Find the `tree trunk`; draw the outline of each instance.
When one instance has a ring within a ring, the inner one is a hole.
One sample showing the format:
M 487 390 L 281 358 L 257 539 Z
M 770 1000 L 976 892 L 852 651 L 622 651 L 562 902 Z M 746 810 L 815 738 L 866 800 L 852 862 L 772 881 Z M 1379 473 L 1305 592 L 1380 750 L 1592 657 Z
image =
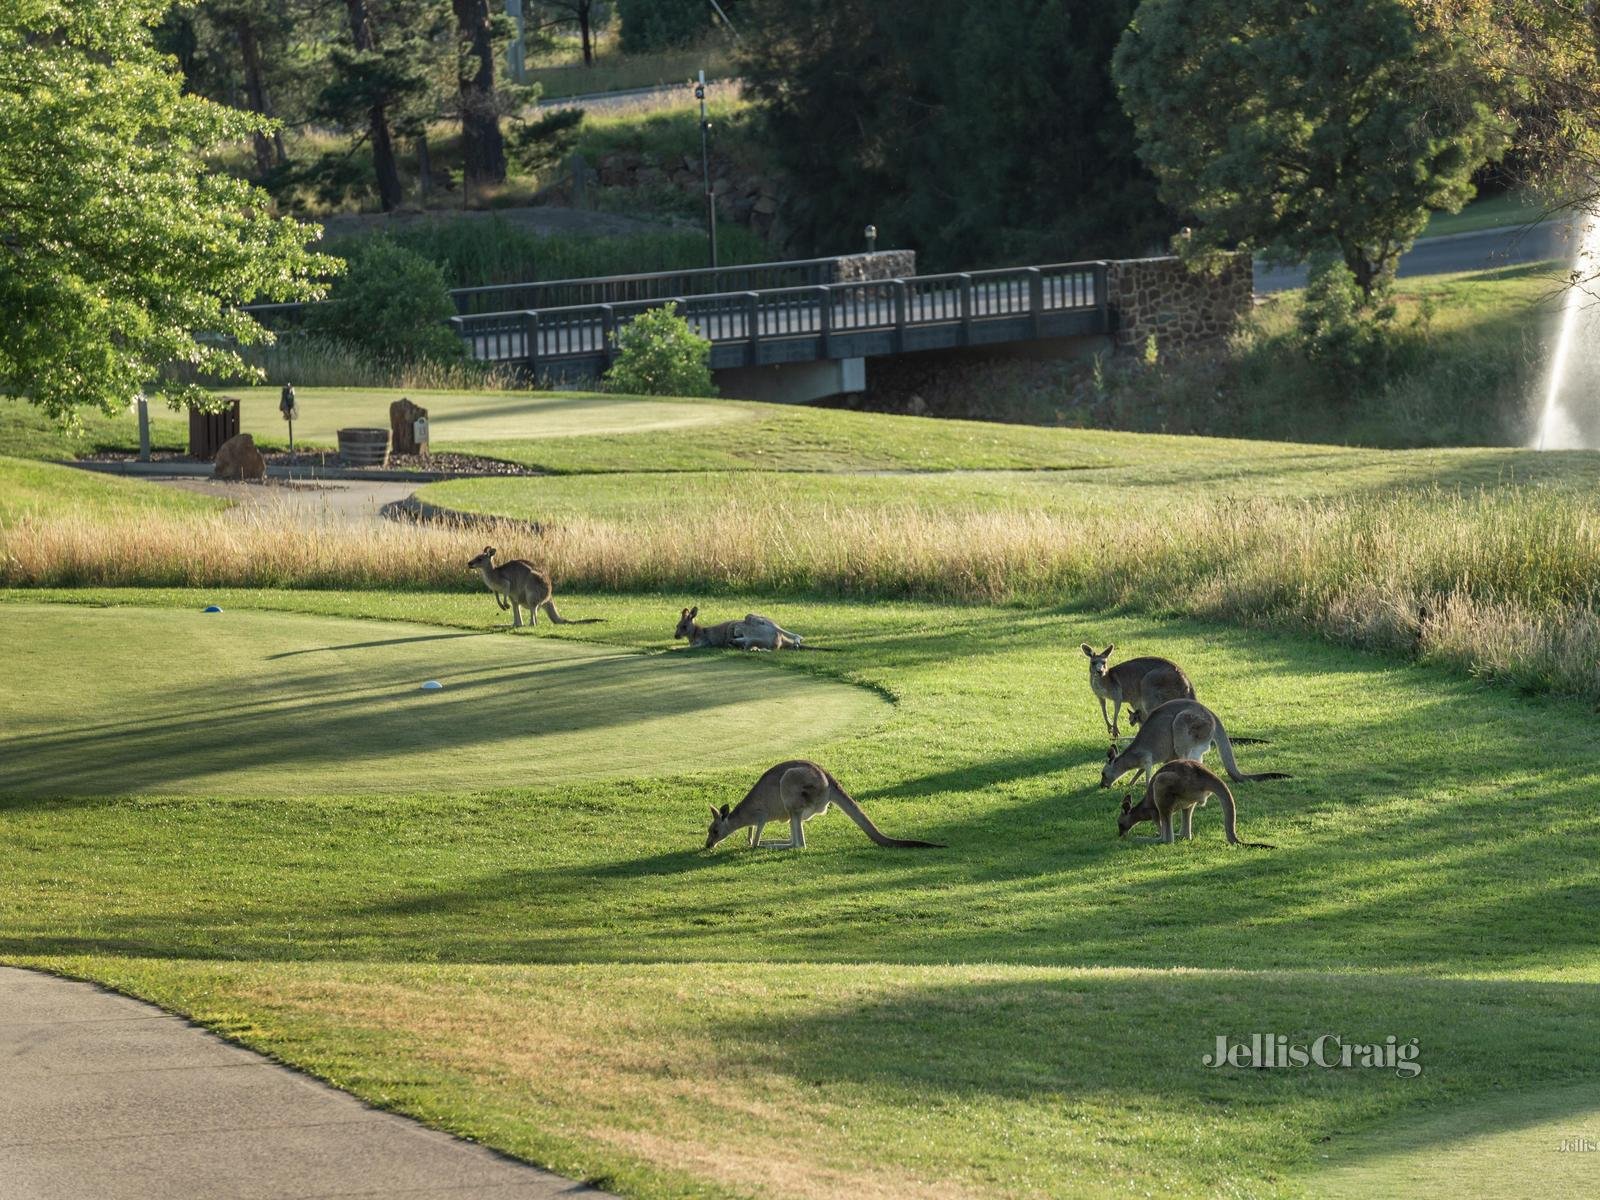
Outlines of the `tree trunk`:
M 418 169 L 418 185 L 419 201 L 424 207 L 431 191 L 431 154 L 426 132 L 424 131 L 417 134 L 414 140 L 416 150 Z
M 594 61 L 593 44 L 591 29 L 591 15 L 589 3 L 581 3 L 578 12 L 584 64 L 591 67 Z
M 236 30 L 243 62 L 247 103 L 250 111 L 270 117 L 272 113 L 265 87 L 257 35 L 249 20 L 245 18 L 239 21 Z M 280 134 L 270 136 L 258 130 L 252 136 L 259 177 L 264 177 L 276 166 L 284 161 L 283 146 Z
M 494 56 L 488 0 L 452 0 L 458 28 L 458 39 L 463 45 L 458 73 L 459 99 L 463 137 L 464 176 L 474 184 L 496 184 L 505 181 L 507 168 L 494 82 Z
M 381 207 L 386 213 L 398 208 L 403 198 L 396 159 L 385 106 L 381 103 L 374 103 L 369 111 L 369 134 Z M 367 12 L 365 0 L 345 0 L 354 44 L 358 51 L 369 52 L 376 47 Z

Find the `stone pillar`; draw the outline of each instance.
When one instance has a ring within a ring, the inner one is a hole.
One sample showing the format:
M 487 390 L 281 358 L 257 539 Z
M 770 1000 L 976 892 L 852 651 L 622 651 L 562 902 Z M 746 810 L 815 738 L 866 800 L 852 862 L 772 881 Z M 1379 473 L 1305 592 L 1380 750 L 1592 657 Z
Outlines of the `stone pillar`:
M 1154 334 L 1158 354 L 1177 354 L 1226 342 L 1253 305 L 1253 268 L 1249 253 L 1233 254 L 1217 271 L 1192 270 L 1176 257 L 1165 257 L 1110 261 L 1107 265 L 1107 291 L 1114 324 L 1116 349 L 1120 352 L 1143 353 L 1149 337 Z
M 391 453 L 397 455 L 415 455 L 419 453 L 419 448 L 415 435 L 415 421 L 428 415 L 426 409 L 413 403 L 406 397 L 391 403 L 389 411 L 391 426 L 390 435 Z

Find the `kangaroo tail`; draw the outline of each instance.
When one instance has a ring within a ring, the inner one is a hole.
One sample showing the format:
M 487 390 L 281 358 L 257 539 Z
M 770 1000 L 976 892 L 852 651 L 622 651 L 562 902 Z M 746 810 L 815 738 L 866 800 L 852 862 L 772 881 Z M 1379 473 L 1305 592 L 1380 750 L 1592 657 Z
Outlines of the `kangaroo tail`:
M 876 845 L 893 848 L 947 848 L 942 844 L 916 840 L 892 838 L 882 833 L 857 803 L 829 773 L 830 794 L 828 798 L 850 817 Z
M 1229 844 L 1255 848 L 1275 849 L 1275 846 L 1266 843 L 1241 841 L 1237 836 L 1236 823 L 1236 804 L 1231 791 L 1219 778 L 1210 792 L 1219 799 L 1223 809 L 1225 834 Z
M 604 623 L 604 619 L 598 618 L 570 619 L 563 617 L 558 613 L 553 598 L 544 602 L 541 606 L 551 621 L 560 624 L 575 624 Z
M 1240 772 L 1233 754 L 1231 743 L 1220 719 L 1216 717 L 1214 740 L 1229 778 L 1235 781 L 1261 781 L 1292 778 L 1288 774 L 1277 772 L 1250 774 Z

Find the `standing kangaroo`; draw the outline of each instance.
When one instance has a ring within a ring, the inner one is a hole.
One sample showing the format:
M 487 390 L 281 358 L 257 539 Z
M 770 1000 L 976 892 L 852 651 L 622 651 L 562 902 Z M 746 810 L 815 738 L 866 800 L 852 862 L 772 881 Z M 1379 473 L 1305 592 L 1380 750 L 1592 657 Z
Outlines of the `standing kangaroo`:
M 698 606 L 682 611 L 673 635 L 675 639 L 687 638 L 691 648 L 735 648 L 751 650 L 776 650 L 782 648 L 803 648 L 804 638 L 784 629 L 768 618 L 759 614 L 749 613 L 741 620 L 723 622 L 712 626 L 701 626 L 696 621 Z
M 1137 725 L 1163 703 L 1176 699 L 1195 699 L 1195 691 L 1189 679 L 1175 663 L 1161 657 L 1140 657 L 1127 660 L 1110 668 L 1106 663 L 1116 646 L 1110 645 L 1097 654 L 1087 642 L 1079 646 L 1089 661 L 1089 681 L 1092 690 L 1099 700 L 1103 718 L 1113 740 L 1119 736 L 1118 720 L 1122 704 L 1130 706 L 1130 724 Z M 1107 716 L 1107 702 L 1113 707 Z
M 1199 762 L 1212 743 L 1216 745 L 1228 776 L 1235 781 L 1254 781 L 1291 778 L 1284 773 L 1243 774 L 1238 769 L 1226 731 L 1214 713 L 1196 700 L 1177 699 L 1161 705 L 1150 714 L 1129 746 L 1117 754 L 1112 746 L 1102 773 L 1101 788 L 1109 788 L 1130 771 L 1137 769 L 1140 777 L 1148 778 L 1155 766 L 1175 760 L 1185 759 Z
M 892 838 L 880 832 L 857 803 L 828 771 L 807 760 L 788 760 L 768 769 L 735 808 L 711 806 L 712 816 L 704 849 L 710 850 L 740 828 L 749 828 L 749 846 L 768 848 L 805 848 L 804 822 L 824 812 L 834 803 L 843 811 L 879 846 L 899 848 L 944 848 L 938 843 Z M 761 837 L 765 824 L 787 820 L 792 835 L 788 841 L 763 844 Z
M 470 560 L 468 567 L 479 571 L 484 582 L 494 595 L 502 610 L 509 607 L 513 613 L 513 628 L 522 628 L 521 608 L 528 609 L 529 625 L 537 625 L 537 610 L 542 608 L 553 623 L 600 623 L 600 618 L 566 619 L 558 613 L 553 600 L 551 580 L 547 574 L 521 559 L 510 560 L 497 567 L 492 562 L 497 552 L 494 547 L 485 547 L 484 551 Z
M 1161 843 L 1174 843 L 1172 813 L 1182 811 L 1182 838 L 1192 840 L 1192 815 L 1195 807 L 1205 805 L 1209 796 L 1215 795 L 1223 806 L 1225 835 L 1229 844 L 1270 849 L 1276 848 L 1268 843 L 1239 841 L 1236 831 L 1236 807 L 1233 795 L 1225 782 L 1199 762 L 1179 760 L 1165 764 L 1150 778 L 1142 801 L 1135 807 L 1128 798 L 1124 799 L 1118 821 L 1119 837 L 1124 837 L 1134 825 L 1147 820 L 1158 823 Z

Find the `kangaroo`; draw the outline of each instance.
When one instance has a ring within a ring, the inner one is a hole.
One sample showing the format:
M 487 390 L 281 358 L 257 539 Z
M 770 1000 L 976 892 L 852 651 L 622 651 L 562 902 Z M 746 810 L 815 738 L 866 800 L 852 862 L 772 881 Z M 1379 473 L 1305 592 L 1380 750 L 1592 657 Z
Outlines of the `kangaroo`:
M 1186 759 L 1199 762 L 1212 743 L 1216 745 L 1227 773 L 1233 781 L 1284 779 L 1291 776 L 1281 773 L 1243 774 L 1238 769 L 1226 731 L 1214 713 L 1196 700 L 1177 699 L 1167 702 L 1153 711 L 1127 748 L 1117 754 L 1114 742 L 1108 751 L 1108 760 L 1102 772 L 1101 788 L 1109 788 L 1130 771 L 1137 769 L 1139 777 L 1148 779 L 1154 767 L 1173 760 Z
M 599 618 L 573 619 L 564 618 L 558 613 L 553 600 L 551 580 L 547 574 L 521 559 L 510 560 L 497 567 L 492 562 L 497 552 L 494 547 L 485 547 L 484 551 L 470 560 L 467 567 L 479 571 L 486 585 L 490 589 L 503 612 L 509 607 L 513 614 L 513 628 L 522 628 L 521 608 L 528 609 L 529 625 L 536 625 L 538 609 L 543 608 L 552 623 L 601 623 Z
M 1098 655 L 1089 644 L 1083 643 L 1080 648 L 1089 660 L 1089 678 L 1091 689 L 1099 700 L 1103 718 L 1113 740 L 1119 737 L 1118 719 L 1124 702 L 1130 707 L 1130 724 L 1136 726 L 1159 706 L 1172 699 L 1195 699 L 1195 691 L 1189 679 L 1175 663 L 1161 657 L 1140 657 L 1127 660 L 1110 668 L 1106 663 L 1116 646 L 1110 644 Z M 1108 700 L 1112 707 L 1108 718 L 1107 713 Z
M 881 833 L 857 803 L 828 771 L 807 760 L 788 760 L 766 770 L 735 808 L 711 806 L 712 817 L 704 849 L 710 850 L 740 828 L 750 828 L 748 839 L 750 847 L 786 849 L 805 848 L 804 822 L 824 812 L 834 803 L 843 811 L 879 846 L 898 848 L 945 848 L 938 843 L 892 838 Z M 774 821 L 788 821 L 791 839 L 781 842 L 762 842 L 763 826 Z
M 683 609 L 673 635 L 675 639 L 687 638 L 691 648 L 735 648 L 751 650 L 776 650 L 782 648 L 803 648 L 804 638 L 784 629 L 768 618 L 759 614 L 748 613 L 743 620 L 723 622 L 713 626 L 701 626 L 696 621 L 698 606 L 690 609 Z
M 1236 805 L 1233 795 L 1225 782 L 1199 762 L 1179 760 L 1165 764 L 1150 778 L 1142 801 L 1135 807 L 1129 798 L 1124 798 L 1118 821 L 1119 837 L 1125 836 L 1134 825 L 1146 820 L 1155 821 L 1160 829 L 1160 841 L 1166 845 L 1174 842 L 1172 814 L 1181 810 L 1183 839 L 1192 840 L 1192 819 L 1194 807 L 1205 805 L 1209 796 L 1217 796 L 1223 806 L 1225 835 L 1229 844 L 1258 848 L 1275 849 L 1272 844 L 1240 841 L 1236 832 Z

